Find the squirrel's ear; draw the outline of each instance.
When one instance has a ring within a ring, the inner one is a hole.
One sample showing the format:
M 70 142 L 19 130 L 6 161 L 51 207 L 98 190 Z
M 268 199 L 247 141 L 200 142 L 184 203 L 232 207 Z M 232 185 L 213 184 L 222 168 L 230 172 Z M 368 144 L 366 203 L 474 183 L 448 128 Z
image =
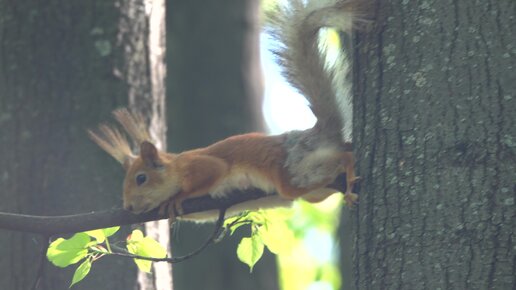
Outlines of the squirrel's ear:
M 163 167 L 163 163 L 159 156 L 157 148 L 151 143 L 147 141 L 143 141 L 140 146 L 140 155 L 146 166 L 152 168 L 158 168 Z

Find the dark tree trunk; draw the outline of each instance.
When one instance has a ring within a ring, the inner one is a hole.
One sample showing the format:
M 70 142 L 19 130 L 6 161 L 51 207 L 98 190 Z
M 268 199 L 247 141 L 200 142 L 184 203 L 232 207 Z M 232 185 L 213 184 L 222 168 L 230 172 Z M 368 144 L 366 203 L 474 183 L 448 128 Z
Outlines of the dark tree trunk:
M 342 248 L 342 252 L 353 251 L 352 281 L 345 279 L 344 289 L 516 289 L 516 122 L 516 74 L 516 39 L 514 35 L 516 3 L 509 1 L 440 1 L 430 5 L 424 1 L 377 1 L 373 6 L 374 30 L 358 33 L 355 65 L 355 151 L 358 157 L 358 170 L 364 179 L 359 206 L 353 214 L 353 229 L 343 230 L 343 234 L 356 237 L 353 247 Z
M 262 95 L 262 85 L 259 67 L 258 38 L 260 27 L 258 20 L 258 9 L 259 1 L 225 1 L 221 2 L 176 0 L 168 2 L 167 12 L 168 50 L 167 59 L 169 71 L 168 85 L 169 143 L 174 152 L 197 147 L 204 146 L 234 134 L 243 133 L 261 129 L 261 123 L 259 99 Z M 238 261 L 236 254 L 237 243 L 242 235 L 237 233 L 210 247 L 199 255 L 183 263 L 174 265 L 174 279 L 176 289 L 208 289 L 212 290 L 251 289 L 278 289 L 277 273 L 274 257 L 268 254 L 258 263 L 250 275 L 247 266 Z M 182 222 L 174 232 L 172 247 L 175 255 L 181 255 L 191 251 L 205 240 L 212 231 L 212 225 L 194 225 Z
M 220 140 L 221 136 L 263 129 L 260 107 L 263 89 L 259 58 L 259 1 L 248 0 L 242 1 L 237 0 L 218 2 L 175 0 L 167 2 L 167 25 L 168 37 L 167 48 L 169 72 L 168 76 L 169 100 L 168 110 L 171 120 L 178 120 L 169 124 L 170 132 L 169 136 L 172 148 L 183 149 L 193 146 L 202 146 Z
M 0 211 L 47 215 L 69 214 L 110 208 L 121 204 L 121 186 L 123 171 L 119 165 L 87 138 L 86 129 L 96 127 L 99 121 L 107 120 L 113 109 L 127 104 L 127 97 L 138 86 L 128 77 L 131 65 L 140 63 L 145 69 L 132 67 L 135 71 L 145 71 L 137 78 L 144 84 L 150 84 L 149 62 L 139 63 L 136 58 L 149 59 L 146 45 L 148 26 L 130 27 L 138 24 L 144 7 L 142 3 L 130 14 L 125 2 L 99 1 L 16 1 L 0 0 L 0 159 L 3 165 L 0 175 L 1 198 Z M 0 235 L 0 289 L 31 289 L 37 270 L 42 238 L 28 234 L 4 232 Z M 136 285 L 136 268 L 131 261 L 117 258 L 104 258 L 94 264 L 90 276 L 77 285 L 75 289 L 134 289 Z M 46 262 L 38 289 L 68 289 L 74 269 L 58 269 Z M 134 38 L 139 39 L 143 49 L 127 50 L 136 48 L 126 43 L 135 43 Z M 119 237 L 125 239 L 123 232 Z

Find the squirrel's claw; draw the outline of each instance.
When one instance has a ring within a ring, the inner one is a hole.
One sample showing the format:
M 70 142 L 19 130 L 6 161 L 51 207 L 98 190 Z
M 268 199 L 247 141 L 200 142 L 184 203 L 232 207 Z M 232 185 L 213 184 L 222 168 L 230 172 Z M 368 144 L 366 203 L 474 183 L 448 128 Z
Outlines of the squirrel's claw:
M 176 211 L 174 208 L 175 201 L 166 201 L 159 206 L 159 212 L 158 210 L 159 215 L 168 215 L 169 226 L 173 226 L 172 225 L 176 220 Z
M 353 188 L 355 183 L 360 182 L 361 182 L 362 178 L 359 176 L 357 176 L 352 179 L 348 181 L 346 193 L 345 191 L 344 195 L 344 199 L 348 207 L 352 207 L 356 204 L 358 204 L 358 196 L 357 194 L 352 192 Z

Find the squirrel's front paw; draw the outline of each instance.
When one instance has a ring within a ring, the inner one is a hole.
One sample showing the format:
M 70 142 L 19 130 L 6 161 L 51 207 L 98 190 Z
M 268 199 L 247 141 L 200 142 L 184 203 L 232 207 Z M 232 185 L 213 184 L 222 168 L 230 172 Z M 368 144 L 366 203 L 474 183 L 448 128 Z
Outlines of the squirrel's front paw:
M 173 201 L 166 201 L 160 205 L 158 213 L 160 214 L 158 215 L 168 215 L 169 223 L 170 227 L 176 220 L 176 211 L 174 207 L 175 202 Z
M 355 184 L 361 182 L 362 178 L 359 176 L 357 176 L 349 180 L 347 180 L 347 187 L 348 187 L 345 193 L 344 194 L 344 199 L 346 203 L 347 206 L 352 207 L 356 204 L 358 203 L 358 196 L 357 194 L 352 192 L 353 188 Z

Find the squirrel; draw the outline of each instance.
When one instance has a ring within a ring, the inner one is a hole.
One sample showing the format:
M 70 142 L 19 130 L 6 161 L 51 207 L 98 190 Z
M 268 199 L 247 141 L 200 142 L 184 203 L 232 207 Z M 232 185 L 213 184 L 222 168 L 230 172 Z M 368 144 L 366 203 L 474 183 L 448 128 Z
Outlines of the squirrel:
M 176 214 L 181 215 L 181 202 L 186 199 L 208 195 L 214 198 L 224 198 L 231 190 L 253 187 L 259 188 L 270 195 L 262 200 L 255 200 L 234 206 L 233 211 L 285 205 L 298 198 L 318 203 L 336 191 L 326 187 L 342 173 L 346 174 L 347 189 L 344 194 L 346 202 L 351 205 L 357 200 L 357 195 L 352 192 L 353 184 L 359 180 L 354 171 L 355 161 L 351 147 L 352 97 L 350 91 L 349 70 L 342 54 L 333 66 L 327 64 L 319 46 L 319 31 L 326 27 L 334 27 L 345 32 L 350 32 L 356 16 L 353 1 L 331 0 L 317 1 L 289 0 L 287 5 L 279 7 L 270 17 L 269 26 L 271 33 L 282 46 L 275 52 L 287 80 L 307 98 L 317 121 L 313 128 L 302 131 L 293 131 L 278 135 L 268 136 L 259 132 L 233 136 L 203 148 L 177 153 L 169 153 L 158 150 L 152 142 L 142 117 L 125 109 L 114 110 L 115 118 L 139 147 L 139 154 L 134 154 L 126 137 L 114 127 L 102 124 L 98 132 L 88 131 L 91 139 L 120 163 L 126 171 L 123 188 L 123 208 L 135 213 L 142 213 L 157 208 L 169 207 L 170 218 L 174 220 Z M 180 218 L 199 220 L 212 219 L 213 215 L 194 214 Z

